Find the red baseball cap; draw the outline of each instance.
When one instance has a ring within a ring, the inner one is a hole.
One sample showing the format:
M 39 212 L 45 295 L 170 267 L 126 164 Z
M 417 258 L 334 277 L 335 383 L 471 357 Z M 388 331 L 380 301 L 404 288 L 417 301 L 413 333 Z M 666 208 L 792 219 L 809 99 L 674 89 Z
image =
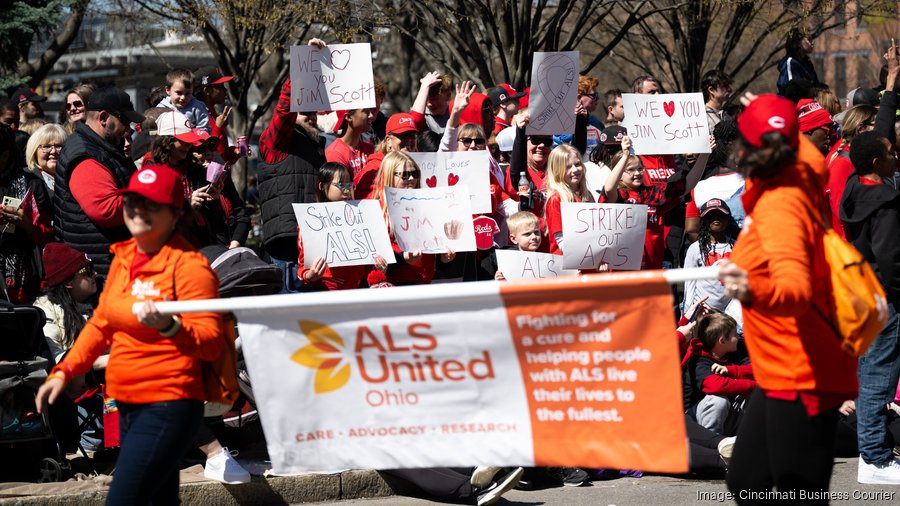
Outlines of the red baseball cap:
M 351 110 L 335 110 L 336 117 L 336 121 L 333 132 L 337 133 L 341 128 L 343 122 L 346 116 Z
M 185 197 L 184 183 L 182 175 L 167 165 L 146 165 L 133 174 L 127 187 L 117 191 L 117 194 L 122 195 L 132 193 L 140 195 L 151 201 L 165 205 L 180 206 Z
M 763 147 L 762 137 L 766 134 L 772 132 L 778 132 L 787 137 L 791 146 L 795 148 L 798 144 L 799 132 L 799 123 L 795 105 L 791 100 L 772 94 L 765 94 L 760 96 L 749 105 L 737 118 L 739 132 L 750 145 L 757 147 Z
M 528 107 L 530 94 L 530 87 L 528 87 L 521 93 L 525 94 L 520 98 L 519 99 L 519 103 L 520 109 L 524 109 Z
M 418 132 L 418 128 L 416 126 L 412 116 L 408 113 L 394 113 L 388 120 L 386 126 L 386 134 L 400 134 L 408 132 Z

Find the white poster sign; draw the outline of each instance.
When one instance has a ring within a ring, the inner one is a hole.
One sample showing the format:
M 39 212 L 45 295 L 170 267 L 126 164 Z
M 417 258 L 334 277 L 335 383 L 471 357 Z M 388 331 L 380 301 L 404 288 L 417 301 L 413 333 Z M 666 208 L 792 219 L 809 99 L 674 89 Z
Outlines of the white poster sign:
M 389 263 L 396 262 L 380 204 L 374 200 L 357 200 L 357 201 L 293 204 L 294 211 L 300 226 L 304 252 L 304 267 L 311 267 L 316 258 L 323 257 L 327 265 L 331 267 L 374 264 L 374 255 L 380 255 Z
M 305 45 L 290 47 L 291 111 L 296 112 L 354 109 L 375 107 L 374 81 L 372 68 L 371 49 L 369 43 L 337 44 L 321 48 Z
M 422 153 L 416 152 L 407 154 L 416 162 L 422 172 L 420 181 L 423 187 L 433 188 L 454 186 L 458 184 L 468 186 L 473 213 L 491 213 L 490 177 L 490 170 L 489 154 L 487 150 L 477 151 Z
M 647 222 L 647 205 L 625 204 L 570 203 L 563 202 L 561 206 L 564 243 L 563 268 L 570 269 L 595 269 L 605 262 L 613 271 L 628 270 L 639 270 L 641 266 Z
M 424 253 L 440 254 L 450 249 L 456 252 L 467 251 L 475 251 L 476 246 L 469 191 L 465 184 L 441 188 L 405 189 L 385 188 L 385 197 L 394 236 L 401 249 L 406 252 L 420 250 Z
M 629 136 L 632 140 L 635 154 L 642 155 L 652 155 L 694 153 L 710 153 L 709 138 L 710 133 L 707 120 L 705 104 L 702 93 L 656 94 L 622 94 L 624 110 L 624 120 L 622 124 L 627 130 Z
M 575 118 L 574 111 L 577 100 L 579 57 L 579 51 L 568 51 L 566 52 L 535 52 L 533 58 L 529 104 L 530 120 L 526 128 L 526 134 L 533 135 L 573 134 L 575 129 Z
M 578 275 L 578 270 L 563 270 L 563 256 L 545 253 L 514 250 L 496 249 L 496 254 L 498 269 L 507 280 L 549 278 L 572 276 Z

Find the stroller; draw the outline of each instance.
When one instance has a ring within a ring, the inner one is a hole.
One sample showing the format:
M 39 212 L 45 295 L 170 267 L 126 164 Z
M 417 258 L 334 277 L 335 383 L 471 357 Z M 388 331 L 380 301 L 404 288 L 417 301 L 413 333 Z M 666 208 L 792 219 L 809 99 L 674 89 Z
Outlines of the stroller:
M 0 349 L 0 476 L 27 481 L 50 482 L 67 480 L 71 471 L 63 449 L 51 426 L 51 417 L 48 413 L 38 414 L 35 401 L 37 391 L 47 377 L 52 361 L 51 353 L 43 335 L 45 316 L 41 309 L 30 306 L 14 306 L 0 300 L 0 334 L 4 341 Z M 55 411 L 52 418 L 57 418 Z
M 280 292 L 283 286 L 282 272 L 279 268 L 260 259 L 253 250 L 243 247 L 228 249 L 218 246 L 206 246 L 199 251 L 208 259 L 220 282 L 219 294 L 221 298 L 260 295 L 270 295 Z M 231 409 L 222 414 L 222 420 L 226 427 L 240 428 L 258 418 L 248 372 L 240 348 L 240 336 L 236 339 L 237 355 L 237 378 L 241 395 Z M 225 315 L 235 326 L 235 335 L 237 335 L 237 323 L 232 315 Z

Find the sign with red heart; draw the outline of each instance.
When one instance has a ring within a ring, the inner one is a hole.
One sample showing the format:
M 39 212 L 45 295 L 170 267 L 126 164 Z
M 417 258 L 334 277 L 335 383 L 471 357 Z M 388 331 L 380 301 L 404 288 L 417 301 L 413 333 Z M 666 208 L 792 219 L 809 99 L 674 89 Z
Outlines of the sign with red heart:
M 630 94 L 623 94 L 623 105 L 625 116 L 622 123 L 632 141 L 634 153 L 640 155 L 654 155 L 696 153 L 707 153 L 711 151 L 709 143 L 710 131 L 707 120 L 705 104 L 701 93 L 666 94 Z
M 422 179 L 424 186 L 430 188 L 466 185 L 469 191 L 473 214 L 491 213 L 490 164 L 489 153 L 485 150 L 479 151 L 422 153 L 408 153 L 418 165 L 422 173 Z

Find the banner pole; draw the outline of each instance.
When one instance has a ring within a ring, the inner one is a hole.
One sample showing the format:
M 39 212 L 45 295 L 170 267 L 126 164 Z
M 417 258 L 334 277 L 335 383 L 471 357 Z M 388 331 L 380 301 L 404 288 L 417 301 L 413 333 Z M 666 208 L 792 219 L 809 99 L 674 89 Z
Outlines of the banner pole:
M 415 287 L 396 287 L 387 289 L 377 289 L 375 293 L 365 289 L 327 292 L 317 292 L 184 301 L 155 302 L 161 314 L 174 314 L 194 312 L 208 312 L 225 313 L 237 310 L 271 309 L 287 309 L 301 306 L 323 308 L 340 305 L 347 309 L 354 305 L 390 305 L 413 301 L 421 303 L 422 299 L 420 290 L 407 290 Z M 469 301 L 496 296 L 497 289 L 495 280 L 471 283 L 449 283 L 440 285 L 441 297 L 433 302 L 443 306 L 450 301 L 463 299 Z M 662 275 L 669 284 L 679 284 L 693 280 L 712 280 L 718 278 L 718 267 L 701 267 L 697 268 L 673 269 L 661 271 Z M 610 274 L 610 280 L 634 277 L 652 277 L 652 273 L 660 271 L 633 271 Z M 134 303 L 132 312 L 137 315 L 142 303 Z M 588 275 L 595 279 L 599 279 L 599 275 Z

